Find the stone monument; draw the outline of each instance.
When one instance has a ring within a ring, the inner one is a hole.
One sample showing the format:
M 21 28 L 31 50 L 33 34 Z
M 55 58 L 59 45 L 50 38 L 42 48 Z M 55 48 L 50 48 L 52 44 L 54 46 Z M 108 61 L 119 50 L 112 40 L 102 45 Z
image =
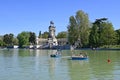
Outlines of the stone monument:
M 48 40 L 48 44 L 50 48 L 54 46 L 57 46 L 58 44 L 57 40 L 55 36 L 55 29 L 54 22 L 50 21 L 49 32 Z

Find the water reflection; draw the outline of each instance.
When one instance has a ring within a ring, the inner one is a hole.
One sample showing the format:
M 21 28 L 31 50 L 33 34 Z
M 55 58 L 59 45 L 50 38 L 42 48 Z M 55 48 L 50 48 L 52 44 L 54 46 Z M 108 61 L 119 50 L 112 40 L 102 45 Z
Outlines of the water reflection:
M 69 50 L 62 51 L 62 57 L 60 58 L 51 58 L 50 55 L 51 54 L 55 52 L 54 50 L 34 50 L 24 49 L 26 50 L 20 49 L 11 49 L 9 50 L 0 50 L 0 73 L 0 80 L 39 80 L 118 80 L 120 79 L 119 74 L 120 76 L 120 59 L 119 61 L 120 52 L 118 51 L 90 51 L 92 50 L 87 51 L 88 53 L 89 59 L 84 61 L 75 60 L 69 60 L 69 56 L 71 56 L 71 55 Z M 107 62 L 108 56 L 111 61 L 110 63 Z M 79 53 L 79 50 L 75 51 Z
M 69 70 L 71 78 L 71 80 L 88 80 L 89 78 L 88 79 L 89 75 L 89 69 L 90 71 L 88 64 L 89 66 L 89 62 L 87 61 L 81 61 L 77 60 L 79 61 L 73 60 L 72 59 L 69 63 Z
M 115 56 L 116 56 L 118 52 L 116 54 L 116 51 L 99 51 L 95 52 L 95 53 L 90 55 L 91 59 L 90 57 L 90 64 L 91 70 L 92 68 L 91 74 L 93 74 L 94 78 L 98 79 L 102 79 L 109 80 L 109 79 L 114 80 L 114 72 L 113 74 L 115 64 L 113 63 L 117 61 L 114 60 L 116 60 Z M 111 61 L 110 63 L 107 62 L 108 56 Z

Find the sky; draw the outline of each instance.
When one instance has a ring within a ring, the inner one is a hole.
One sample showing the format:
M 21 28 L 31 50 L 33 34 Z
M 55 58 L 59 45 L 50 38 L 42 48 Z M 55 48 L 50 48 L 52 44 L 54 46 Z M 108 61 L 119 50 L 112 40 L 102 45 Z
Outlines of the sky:
M 115 30 L 118 29 L 120 29 L 120 0 L 0 0 L 0 35 L 2 35 L 12 33 L 17 36 L 17 35 L 23 31 L 28 31 L 35 32 L 37 36 L 38 35 L 40 30 L 43 34 L 43 32 L 48 31 L 48 28 L 50 24 L 50 21 L 53 21 L 56 28 L 56 34 L 57 34 L 62 31 L 67 31 L 67 27 L 69 24 L 69 17 L 71 16 L 75 16 L 76 12 L 79 10 L 81 10 L 88 14 L 89 18 L 90 21 L 94 23 L 95 19 L 106 17 L 112 23 Z

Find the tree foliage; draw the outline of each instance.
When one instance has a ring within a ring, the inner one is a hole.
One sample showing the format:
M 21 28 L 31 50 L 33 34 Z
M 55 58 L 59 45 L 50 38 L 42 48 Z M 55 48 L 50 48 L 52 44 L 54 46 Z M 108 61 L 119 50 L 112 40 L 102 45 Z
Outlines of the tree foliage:
M 120 42 L 120 29 L 119 29 L 115 31 L 116 35 L 116 42 L 119 46 Z
M 78 37 L 77 32 L 77 28 L 76 24 L 77 26 L 76 21 L 74 17 L 75 16 L 71 16 L 69 19 L 68 34 L 68 41 L 72 46 L 75 42 L 75 40 L 76 42 Z
M 77 10 L 75 17 L 73 16 L 71 16 L 69 20 L 68 33 L 68 40 L 70 44 L 76 44 L 77 42 L 77 46 L 84 47 L 87 45 L 88 45 L 89 39 L 89 25 L 90 27 L 89 23 L 90 25 L 88 15 L 81 10 L 79 10 L 78 12 Z
M 101 19 L 96 19 L 96 21 L 94 22 L 92 27 L 91 30 L 89 38 L 89 44 L 93 47 L 99 47 L 105 45 L 110 45 L 115 44 L 115 34 L 114 29 L 112 23 L 111 23 L 106 19 L 108 18 L 99 18 Z
M 0 39 L 0 47 L 4 47 L 5 45 L 5 44 L 1 38 Z
M 94 27 L 91 28 L 91 30 L 89 38 L 89 42 L 90 46 L 95 47 L 97 47 L 99 43 L 99 39 L 98 28 L 96 24 L 92 26 Z
M 23 47 L 24 45 L 28 45 L 29 43 L 29 39 L 30 35 L 29 32 L 26 32 L 24 31 L 20 33 L 20 35 L 19 33 L 17 37 L 19 41 L 19 47 Z
M 108 22 L 105 22 L 101 24 L 102 27 L 100 41 L 101 39 L 101 45 L 111 45 L 115 44 L 115 34 L 114 29 L 112 23 Z
M 16 45 L 18 45 L 18 39 L 15 37 L 13 40 L 13 44 Z
M 12 46 L 13 44 L 13 40 L 14 36 L 11 32 L 10 34 L 5 34 L 3 37 L 3 42 L 8 46 Z
M 45 32 L 42 34 L 42 38 L 48 38 L 49 32 L 45 31 L 47 32 Z
M 39 36 L 37 37 L 41 38 L 42 36 L 41 31 L 39 31 Z
M 34 32 L 30 32 L 29 42 L 32 44 L 35 44 L 36 42 L 36 34 Z
M 57 38 L 66 38 L 67 36 L 67 32 L 63 31 L 61 33 L 60 31 L 57 35 Z

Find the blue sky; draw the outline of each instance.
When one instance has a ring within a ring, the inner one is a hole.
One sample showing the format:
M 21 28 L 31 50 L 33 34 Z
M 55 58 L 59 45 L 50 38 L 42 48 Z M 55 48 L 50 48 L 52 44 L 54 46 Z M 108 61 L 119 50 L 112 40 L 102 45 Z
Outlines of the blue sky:
M 73 15 L 75 15 L 78 10 L 82 10 L 89 15 L 89 19 L 92 23 L 97 18 L 107 17 L 114 27 L 114 29 L 120 29 L 120 17 L 119 19 L 120 13 L 120 0 L 0 0 L 0 35 L 3 35 L 7 33 L 13 33 L 15 36 L 23 31 L 30 31 L 35 32 L 38 36 L 39 31 L 42 31 L 42 34 L 44 31 L 48 31 L 48 27 L 50 24 L 51 19 L 53 21 L 55 26 L 56 26 L 56 34 L 59 32 L 68 30 L 67 29 L 67 27 L 69 23 L 69 17 Z

